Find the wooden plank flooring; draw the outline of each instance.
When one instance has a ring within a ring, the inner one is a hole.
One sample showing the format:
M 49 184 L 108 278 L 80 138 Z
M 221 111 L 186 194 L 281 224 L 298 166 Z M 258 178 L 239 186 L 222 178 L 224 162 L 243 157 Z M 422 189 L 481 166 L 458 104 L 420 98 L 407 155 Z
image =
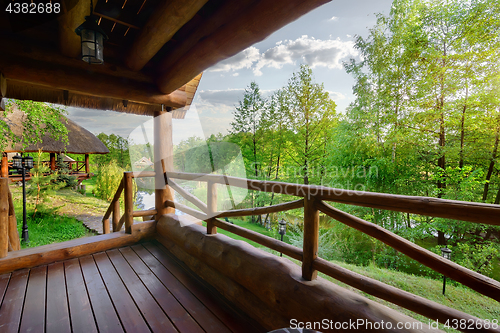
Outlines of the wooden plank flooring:
M 178 332 L 185 333 L 220 332 L 266 332 L 250 319 L 233 308 L 215 292 L 181 264 L 160 244 L 153 241 L 64 261 L 28 269 L 19 270 L 9 274 L 0 275 L 0 332 Z

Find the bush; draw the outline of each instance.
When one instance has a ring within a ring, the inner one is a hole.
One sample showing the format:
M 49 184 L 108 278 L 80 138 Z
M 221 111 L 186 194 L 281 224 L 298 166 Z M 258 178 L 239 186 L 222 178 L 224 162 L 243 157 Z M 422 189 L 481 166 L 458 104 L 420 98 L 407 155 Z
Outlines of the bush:
M 123 175 L 126 170 L 122 168 L 117 165 L 116 161 L 112 160 L 112 161 L 99 167 L 96 179 L 96 186 L 94 191 L 96 196 L 100 198 L 109 202 L 112 200 L 118 188 L 123 177 Z

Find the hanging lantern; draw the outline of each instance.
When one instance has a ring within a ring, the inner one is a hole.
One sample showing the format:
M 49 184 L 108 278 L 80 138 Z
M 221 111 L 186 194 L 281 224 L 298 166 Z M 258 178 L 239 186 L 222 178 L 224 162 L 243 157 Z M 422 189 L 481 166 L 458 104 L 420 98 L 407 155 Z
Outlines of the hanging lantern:
M 103 64 L 103 42 L 108 38 L 102 28 L 98 25 L 97 21 L 97 17 L 91 13 L 91 15 L 85 17 L 85 22 L 82 24 L 75 30 L 76 34 L 80 36 L 81 40 L 81 52 L 82 60 L 90 64 Z

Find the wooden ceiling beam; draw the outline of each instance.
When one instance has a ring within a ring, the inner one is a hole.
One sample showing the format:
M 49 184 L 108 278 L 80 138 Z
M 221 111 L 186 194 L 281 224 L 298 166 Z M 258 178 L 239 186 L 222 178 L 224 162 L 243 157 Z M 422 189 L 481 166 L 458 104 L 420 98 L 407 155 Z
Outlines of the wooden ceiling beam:
M 132 70 L 137 71 L 141 70 L 146 64 L 177 31 L 194 16 L 208 0 L 171 0 L 169 1 L 162 1 L 157 9 L 151 16 L 139 35 L 133 43 L 125 60 L 125 65 Z
M 250 46 L 264 39 L 272 33 L 277 30 L 315 8 L 331 0 L 261 0 L 252 5 L 241 14 L 236 16 L 229 22 L 223 25 L 213 33 L 200 41 L 188 51 L 176 62 L 159 76 L 157 82 L 159 90 L 166 93 L 174 91 L 179 87 L 185 84 L 199 73 L 221 61 L 230 57 Z
M 59 44 L 60 52 L 67 57 L 76 58 L 80 56 L 81 52 L 81 46 L 80 37 L 75 33 L 75 29 L 85 21 L 85 16 L 90 15 L 90 0 L 78 0 L 74 7 L 58 18 L 59 26 Z M 93 2 L 97 4 L 97 1 Z
M 203 17 L 199 23 L 197 29 L 192 32 L 185 38 L 179 41 L 175 45 L 175 47 L 168 51 L 168 54 L 161 60 L 158 68 L 160 72 L 166 71 L 167 70 L 203 38 L 211 34 L 224 24 L 230 21 L 236 16 L 240 14 L 250 5 L 256 2 L 256 0 L 240 0 L 236 1 L 232 0 L 226 0 L 213 14 L 207 17 Z
M 10 47 L 9 50 L 21 51 L 16 54 L 5 52 L 0 52 L 0 70 L 8 80 L 15 80 L 56 89 L 72 91 L 87 95 L 105 98 L 112 98 L 150 104 L 162 104 L 173 107 L 184 107 L 187 99 L 185 91 L 176 91 L 171 94 L 162 94 L 153 82 L 141 81 L 130 76 L 116 76 L 109 72 L 97 71 L 92 71 L 100 66 L 86 64 L 80 60 L 67 58 L 60 55 L 44 59 L 47 55 L 41 56 L 38 52 L 23 53 L 24 51 Z M 87 66 L 82 67 L 80 63 Z

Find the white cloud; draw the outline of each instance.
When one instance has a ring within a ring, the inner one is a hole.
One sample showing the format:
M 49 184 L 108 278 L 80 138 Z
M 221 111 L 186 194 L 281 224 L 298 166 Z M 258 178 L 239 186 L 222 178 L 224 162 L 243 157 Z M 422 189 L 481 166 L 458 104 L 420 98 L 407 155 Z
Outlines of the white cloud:
M 332 21 L 337 21 L 338 19 L 338 17 L 334 16 L 329 20 Z
M 346 97 L 345 95 L 339 92 L 336 92 L 328 91 L 330 98 L 335 101 L 339 101 L 345 99 Z
M 258 49 L 252 46 L 229 58 L 222 61 L 210 68 L 210 71 L 221 71 L 226 72 L 239 70 L 245 68 L 250 68 L 254 62 L 258 61 L 260 54 Z
M 266 67 L 279 68 L 286 64 L 293 64 L 298 61 L 303 62 L 314 68 L 320 66 L 326 67 L 330 69 L 342 69 L 342 60 L 350 57 L 354 57 L 358 56 L 358 52 L 354 47 L 353 41 L 343 41 L 338 38 L 337 39 L 321 40 L 305 35 L 295 40 L 286 40 L 282 43 L 265 51 L 260 59 L 254 68 L 254 74 L 258 76 L 262 74 L 261 69 Z
M 239 76 L 239 73 L 237 72 L 232 75 L 232 76 L 236 77 Z
M 254 75 L 258 76 L 262 76 L 262 69 L 267 67 L 281 69 L 285 64 L 305 63 L 314 68 L 319 66 L 326 67 L 330 69 L 342 69 L 342 61 L 350 57 L 357 57 L 359 53 L 354 47 L 354 41 L 342 41 L 340 38 L 323 40 L 305 35 L 294 40 L 286 40 L 277 42 L 275 46 L 261 53 L 257 48 L 253 47 L 248 48 L 234 56 L 219 63 L 211 68 L 210 71 L 224 72 L 235 71 L 245 68 L 253 70 Z M 239 74 L 234 72 L 233 77 Z

